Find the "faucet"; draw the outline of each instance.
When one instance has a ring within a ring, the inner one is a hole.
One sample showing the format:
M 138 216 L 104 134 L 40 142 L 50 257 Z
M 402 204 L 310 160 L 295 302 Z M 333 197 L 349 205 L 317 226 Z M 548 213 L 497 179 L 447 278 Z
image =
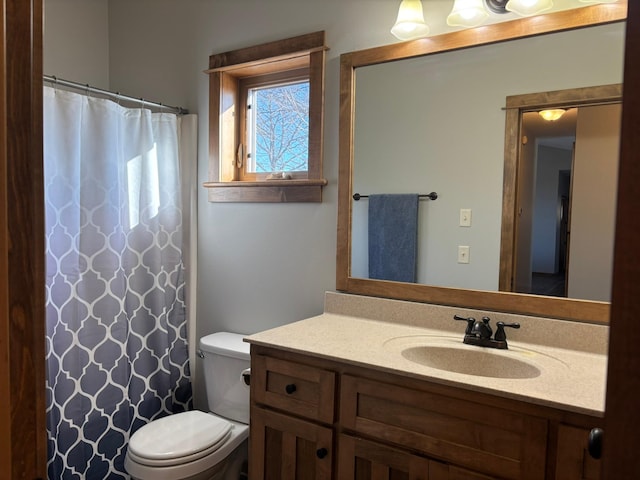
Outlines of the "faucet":
M 490 325 L 490 317 L 484 316 L 480 321 L 472 317 L 463 317 L 458 315 L 454 315 L 454 320 L 463 321 L 467 322 L 463 343 L 473 345 L 484 347 L 502 349 L 509 349 L 506 338 L 505 327 L 520 329 L 520 323 L 505 323 L 500 321 L 496 323 L 497 328 L 495 334 L 492 339 L 493 331 Z

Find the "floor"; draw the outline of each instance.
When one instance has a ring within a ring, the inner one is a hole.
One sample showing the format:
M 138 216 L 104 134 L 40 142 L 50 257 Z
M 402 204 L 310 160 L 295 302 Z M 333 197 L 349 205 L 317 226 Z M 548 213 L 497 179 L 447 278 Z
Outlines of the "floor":
M 566 296 L 565 291 L 565 273 L 553 274 L 532 273 L 532 294 L 561 297 Z

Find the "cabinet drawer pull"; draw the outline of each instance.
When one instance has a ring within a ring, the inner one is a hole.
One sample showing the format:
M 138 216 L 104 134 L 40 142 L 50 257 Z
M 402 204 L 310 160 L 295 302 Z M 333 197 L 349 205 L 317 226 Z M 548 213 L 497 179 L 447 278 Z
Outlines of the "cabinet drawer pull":
M 295 384 L 288 384 L 285 386 L 285 390 L 287 394 L 293 394 L 295 391 L 296 393 L 297 388 Z
M 316 451 L 316 454 L 319 459 L 323 459 L 327 456 L 328 452 L 329 451 L 325 448 L 321 448 Z

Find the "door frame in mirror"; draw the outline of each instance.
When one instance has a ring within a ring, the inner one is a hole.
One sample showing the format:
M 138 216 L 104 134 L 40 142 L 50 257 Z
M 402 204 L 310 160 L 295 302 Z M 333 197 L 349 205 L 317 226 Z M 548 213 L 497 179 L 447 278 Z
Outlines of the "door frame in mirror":
M 518 232 L 517 221 L 520 202 L 518 196 L 518 175 L 521 170 L 519 163 L 521 159 L 521 141 L 522 117 L 523 113 L 548 108 L 570 108 L 617 103 L 622 103 L 622 84 L 606 85 L 527 94 L 507 97 L 506 102 L 504 167 L 503 186 L 503 206 L 501 228 L 500 266 L 499 279 L 499 292 L 513 292 L 517 265 L 515 252 Z
M 352 174 L 354 161 L 355 80 L 356 69 L 360 67 L 476 46 L 611 23 L 625 21 L 627 13 L 627 2 L 596 5 L 534 17 L 530 17 L 441 35 L 342 54 L 340 58 L 339 168 L 337 240 L 336 265 L 336 289 L 349 293 L 470 308 L 601 323 L 609 320 L 609 303 L 512 293 L 462 289 L 351 277 Z

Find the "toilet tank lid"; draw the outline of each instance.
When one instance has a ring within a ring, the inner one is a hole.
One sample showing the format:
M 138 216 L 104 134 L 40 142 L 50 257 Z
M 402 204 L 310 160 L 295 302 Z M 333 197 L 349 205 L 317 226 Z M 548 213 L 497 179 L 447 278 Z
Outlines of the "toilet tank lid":
M 226 332 L 219 332 L 207 335 L 201 338 L 200 343 L 200 347 L 204 352 L 213 353 L 225 356 L 246 360 L 250 358 L 250 345 L 242 340 L 245 335 L 241 334 Z

